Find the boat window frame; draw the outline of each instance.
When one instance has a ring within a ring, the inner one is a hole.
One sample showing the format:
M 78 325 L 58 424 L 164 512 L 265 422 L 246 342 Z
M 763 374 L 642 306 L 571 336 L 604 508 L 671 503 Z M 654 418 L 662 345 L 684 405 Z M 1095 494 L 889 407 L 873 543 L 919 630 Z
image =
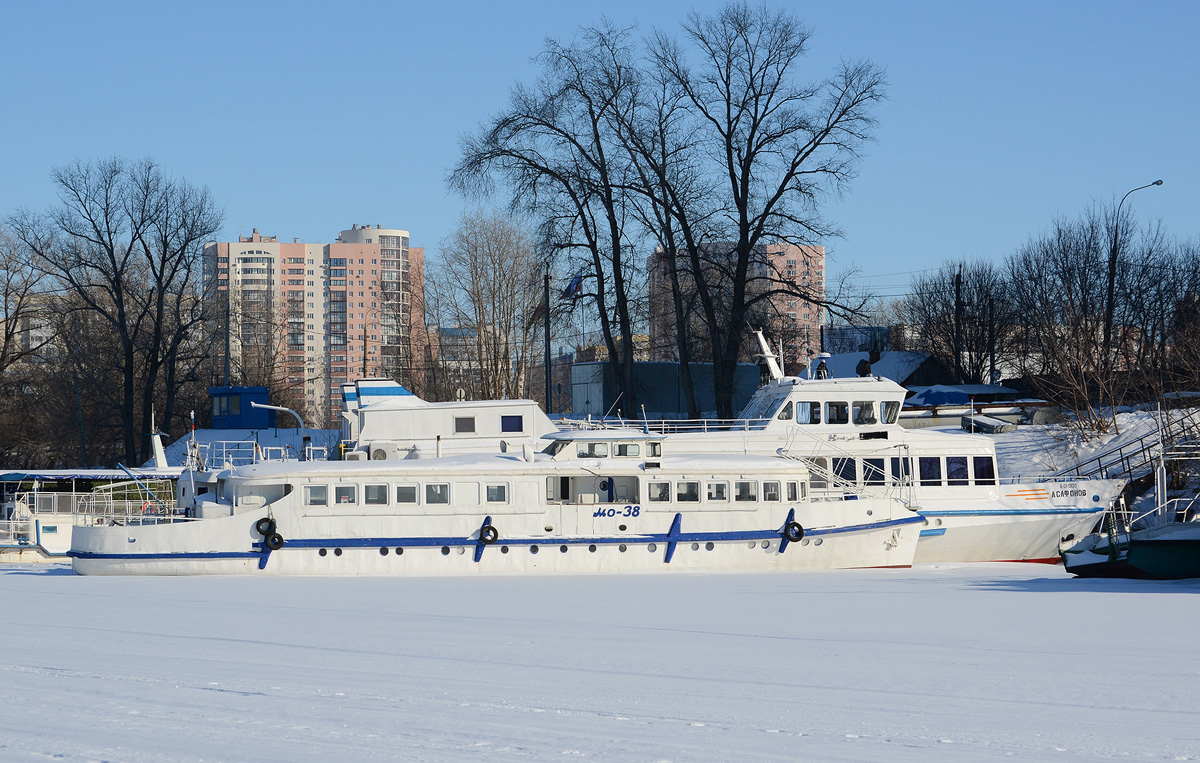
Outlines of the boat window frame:
M 735 480 L 733 484 L 733 497 L 735 503 L 750 502 L 758 502 L 758 498 L 759 492 L 757 480 Z M 744 494 L 738 489 L 743 485 L 748 486 L 749 490 Z
M 824 405 L 824 412 L 825 422 L 830 425 L 850 425 L 850 407 L 848 402 L 844 401 L 826 401 Z M 835 416 L 834 411 L 838 411 L 841 415 Z
M 705 497 L 706 502 L 719 503 L 728 503 L 730 499 L 729 484 L 727 481 L 706 481 Z M 723 497 L 713 497 L 713 491 L 714 486 L 720 488 Z
M 875 400 L 858 400 L 856 401 L 851 401 L 851 417 L 852 423 L 858 426 L 868 426 L 878 424 L 878 419 L 876 416 L 876 411 Z M 867 415 L 863 415 L 865 411 Z
M 972 479 L 976 485 L 997 485 L 995 462 L 995 458 L 989 455 L 987 456 L 973 456 L 971 460 L 972 468 Z M 989 473 L 980 478 L 979 472 L 979 465 L 981 462 L 987 464 L 987 470 Z
M 404 483 L 394 485 L 397 505 L 420 505 L 420 486 L 416 483 Z M 412 493 L 412 500 L 404 500 L 399 492 L 403 489 L 411 489 Z
M 672 484 L 668 481 L 647 481 L 647 503 L 669 503 L 671 498 Z
M 939 487 L 943 486 L 943 476 L 942 458 L 939 456 L 917 456 L 918 475 L 919 484 L 924 487 Z M 936 467 L 936 477 L 931 471 L 927 477 L 926 466 L 928 464 Z
M 613 458 L 635 458 L 640 457 L 641 453 L 640 444 L 631 442 L 618 442 L 613 444 Z M 633 452 L 628 452 L 631 448 Z
M 449 505 L 451 502 L 450 483 L 430 482 L 424 484 L 424 505 Z M 442 500 L 440 495 L 441 491 L 436 488 L 444 488 L 444 500 Z
M 385 483 L 372 483 L 363 485 L 363 505 L 375 505 L 386 506 L 390 504 L 388 500 L 390 491 L 389 485 Z M 368 492 L 373 488 L 378 489 L 382 489 L 382 501 L 373 499 Z
M 865 457 L 861 460 L 863 461 L 862 472 L 863 484 L 869 486 L 881 486 L 886 484 L 887 474 L 886 470 L 888 465 L 886 459 L 882 457 Z
M 304 485 L 303 495 L 304 503 L 303 505 L 307 507 L 329 507 L 329 494 L 328 485 L 323 483 L 310 483 Z M 322 493 L 322 497 L 319 503 L 313 500 L 313 492 L 319 489 Z
M 822 423 L 822 404 L 818 401 L 796 401 L 796 409 L 795 420 L 797 424 L 805 425 L 818 424 Z
M 577 443 L 576 458 L 607 458 L 609 451 L 609 443 L 606 441 L 586 441 Z M 586 446 L 586 450 L 581 449 Z M 602 448 L 603 452 L 599 452 Z
M 945 477 L 947 486 L 956 487 L 968 486 L 970 482 L 969 459 L 967 456 L 945 456 Z M 961 462 L 961 476 L 952 476 L 951 471 L 951 462 Z
M 885 400 L 881 402 L 880 418 L 883 424 L 895 424 L 902 406 L 901 402 L 893 400 Z
M 487 504 L 508 504 L 509 487 L 508 483 L 495 483 L 493 484 L 485 483 L 484 497 Z M 497 498 L 493 498 L 493 490 L 498 488 L 501 492 L 501 497 Z
M 341 506 L 358 506 L 358 485 L 355 483 L 336 483 L 334 486 L 334 505 Z M 349 500 L 343 500 L 342 497 L 348 489 L 349 493 Z
M 782 483 L 778 480 L 770 480 L 761 482 L 761 494 L 763 502 L 780 502 L 782 499 Z M 774 497 L 770 497 L 773 489 Z
M 700 480 L 679 480 L 675 482 L 675 500 L 679 503 L 697 503 L 701 502 L 700 485 Z M 691 486 L 692 489 L 684 493 L 685 486 Z

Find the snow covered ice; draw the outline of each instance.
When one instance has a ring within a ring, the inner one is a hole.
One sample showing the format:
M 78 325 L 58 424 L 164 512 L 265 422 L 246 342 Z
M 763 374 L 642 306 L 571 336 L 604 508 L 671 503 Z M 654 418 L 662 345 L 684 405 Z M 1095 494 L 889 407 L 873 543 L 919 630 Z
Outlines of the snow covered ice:
M 133 761 L 463 759 L 728 760 L 1200 759 L 1200 653 L 1193 640 L 1200 621 L 1200 581 L 1071 580 L 1059 566 L 980 564 L 808 573 L 446 578 L 78 577 L 62 566 L 0 566 L 0 599 L 5 603 L 0 664 L 0 760 Z

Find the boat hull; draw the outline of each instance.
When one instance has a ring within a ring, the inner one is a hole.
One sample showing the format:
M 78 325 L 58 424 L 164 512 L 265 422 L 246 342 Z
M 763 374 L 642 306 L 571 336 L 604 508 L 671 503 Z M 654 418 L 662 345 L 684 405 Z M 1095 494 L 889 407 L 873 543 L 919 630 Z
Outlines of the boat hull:
M 71 553 L 74 570 L 81 574 L 188 575 L 192 574 L 399 575 L 638 573 L 676 571 L 806 570 L 870 567 L 910 567 L 922 520 L 909 512 L 883 521 L 828 527 L 811 524 L 799 542 L 788 542 L 777 528 L 689 531 L 681 515 L 656 517 L 633 532 L 609 535 L 500 536 L 493 544 L 481 543 L 478 532 L 438 535 L 410 535 L 402 518 L 377 517 L 374 521 L 326 519 L 317 524 L 283 512 L 274 515 L 284 542 L 278 550 L 268 550 L 253 528 L 255 521 L 268 515 L 260 511 L 216 519 L 143 526 L 78 528 Z M 466 520 L 478 528 L 489 518 L 481 516 Z

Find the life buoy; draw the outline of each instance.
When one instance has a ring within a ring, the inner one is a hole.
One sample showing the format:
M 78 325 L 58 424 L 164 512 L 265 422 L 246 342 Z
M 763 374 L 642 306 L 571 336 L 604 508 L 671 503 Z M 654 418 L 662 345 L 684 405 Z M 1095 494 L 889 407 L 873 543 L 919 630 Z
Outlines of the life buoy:
M 144 515 L 153 513 L 153 508 L 151 502 L 147 499 L 142 505 L 142 514 Z
M 263 517 L 256 521 L 255 525 L 255 529 L 257 533 L 265 537 L 269 536 L 275 532 L 276 528 L 276 523 L 274 519 L 270 517 Z
M 490 545 L 496 542 L 499 538 L 499 534 L 497 529 L 493 525 L 485 524 L 480 528 L 480 542 L 485 545 Z
M 783 534 L 786 539 L 791 542 L 798 542 L 804 538 L 804 528 L 798 522 L 790 521 L 784 525 Z
M 284 544 L 284 538 L 277 532 L 272 532 L 264 538 L 264 545 L 272 551 L 281 549 Z

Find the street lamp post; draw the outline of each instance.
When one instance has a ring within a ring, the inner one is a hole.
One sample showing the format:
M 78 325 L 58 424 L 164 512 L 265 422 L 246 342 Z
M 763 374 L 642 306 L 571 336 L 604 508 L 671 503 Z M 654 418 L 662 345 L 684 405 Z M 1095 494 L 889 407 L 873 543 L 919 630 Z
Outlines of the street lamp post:
M 1133 192 L 1154 186 L 1159 186 L 1163 185 L 1163 180 L 1159 179 L 1151 183 L 1132 189 L 1125 194 L 1118 205 L 1113 226 L 1113 234 L 1108 266 L 1107 293 L 1103 338 L 1103 351 L 1105 362 L 1109 358 L 1114 310 L 1114 303 L 1115 281 L 1119 248 L 1120 211 L 1124 202 Z

